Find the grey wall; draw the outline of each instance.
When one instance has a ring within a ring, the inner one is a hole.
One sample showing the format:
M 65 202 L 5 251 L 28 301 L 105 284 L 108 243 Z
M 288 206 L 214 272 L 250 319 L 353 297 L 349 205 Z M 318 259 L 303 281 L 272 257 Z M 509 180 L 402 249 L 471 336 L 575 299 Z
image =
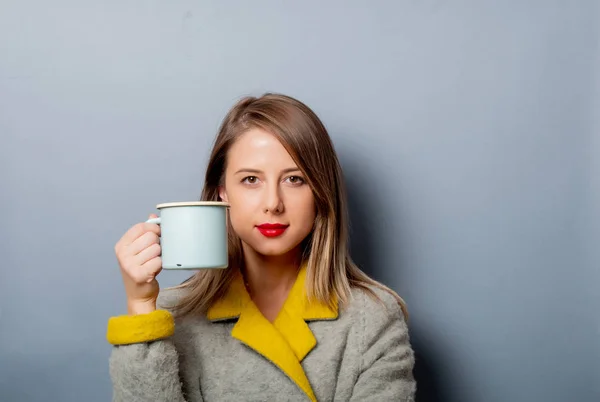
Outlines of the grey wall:
M 258 2 L 130 1 L 4 1 L 0 2 L 0 341 L 0 401 L 108 401 L 112 392 L 106 366 L 110 349 L 104 339 L 107 317 L 124 312 L 124 297 L 112 246 L 129 226 L 145 218 L 160 201 L 198 199 L 210 144 L 224 113 L 239 96 L 272 90 L 296 96 L 314 108 L 329 128 L 343 162 L 349 187 L 353 228 L 353 253 L 366 270 L 401 293 L 410 307 L 412 338 L 418 355 L 417 374 L 421 401 L 596 401 L 600 399 L 599 232 L 600 85 L 599 10 L 596 1 L 399 1 Z M 164 273 L 161 285 L 172 285 L 183 279 L 182 274 Z

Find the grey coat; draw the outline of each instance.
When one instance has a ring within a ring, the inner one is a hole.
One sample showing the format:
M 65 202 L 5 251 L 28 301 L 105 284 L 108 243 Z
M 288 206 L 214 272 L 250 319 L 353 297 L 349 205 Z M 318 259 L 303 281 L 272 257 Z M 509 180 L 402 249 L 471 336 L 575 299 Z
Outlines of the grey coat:
M 310 302 L 303 296 L 303 278 L 299 278 L 277 319 L 272 324 L 262 316 L 241 285 L 233 286 L 226 298 L 211 309 L 207 316 L 177 320 L 173 335 L 159 339 L 155 333 L 142 342 L 138 336 L 136 343 L 116 342 L 110 357 L 110 370 L 115 402 L 152 401 L 157 402 L 244 401 L 413 401 L 416 387 L 413 375 L 414 356 L 409 340 L 408 330 L 400 308 L 394 298 L 386 292 L 374 289 L 383 302 L 378 302 L 359 290 L 354 290 L 351 302 L 340 311 Z M 177 291 L 162 291 L 158 301 L 164 309 L 177 299 Z M 139 325 L 145 319 L 137 315 Z M 117 330 L 109 325 L 109 334 Z

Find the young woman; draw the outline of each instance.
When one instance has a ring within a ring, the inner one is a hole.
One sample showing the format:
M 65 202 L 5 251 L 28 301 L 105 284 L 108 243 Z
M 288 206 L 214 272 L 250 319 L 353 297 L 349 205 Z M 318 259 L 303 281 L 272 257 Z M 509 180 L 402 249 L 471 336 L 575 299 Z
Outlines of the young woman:
M 107 338 L 114 347 L 109 361 L 115 402 L 158 401 L 413 401 L 416 385 L 412 374 L 414 358 L 405 321 L 403 300 L 391 290 L 366 276 L 351 260 L 348 250 L 348 222 L 342 172 L 329 135 L 318 117 L 303 103 L 283 95 L 267 94 L 259 98 L 249 97 L 237 103 L 226 116 L 218 134 L 208 165 L 201 200 L 229 202 L 229 268 L 222 270 L 202 270 L 178 287 L 160 292 L 155 278 L 161 268 L 158 224 L 140 223 L 129 229 L 115 247 L 126 290 L 129 314 L 109 319 Z

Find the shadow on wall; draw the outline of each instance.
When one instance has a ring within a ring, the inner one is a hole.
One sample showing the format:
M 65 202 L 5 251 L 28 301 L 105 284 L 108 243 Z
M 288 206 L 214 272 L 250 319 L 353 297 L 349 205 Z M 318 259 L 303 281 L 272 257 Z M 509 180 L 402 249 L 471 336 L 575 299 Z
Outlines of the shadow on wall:
M 381 211 L 378 215 L 389 216 L 386 212 L 381 210 L 383 204 L 378 197 L 384 197 L 374 188 L 370 188 L 368 184 L 376 182 L 369 179 L 368 173 L 354 163 L 343 163 L 344 173 L 348 195 L 349 212 L 351 227 L 351 253 L 354 260 L 368 275 L 380 281 L 384 276 L 382 272 L 378 272 L 377 267 L 387 266 L 382 258 L 383 253 L 379 250 L 395 246 L 387 239 L 378 238 L 369 222 L 373 219 L 373 211 Z M 449 402 L 455 399 L 450 396 L 448 387 L 444 387 L 444 382 L 441 375 L 441 356 L 438 351 L 433 348 L 434 343 L 429 340 L 424 331 L 412 325 L 410 327 L 411 341 L 416 357 L 414 373 L 417 383 L 417 402 Z M 345 159 L 351 161 L 359 161 L 359 157 Z

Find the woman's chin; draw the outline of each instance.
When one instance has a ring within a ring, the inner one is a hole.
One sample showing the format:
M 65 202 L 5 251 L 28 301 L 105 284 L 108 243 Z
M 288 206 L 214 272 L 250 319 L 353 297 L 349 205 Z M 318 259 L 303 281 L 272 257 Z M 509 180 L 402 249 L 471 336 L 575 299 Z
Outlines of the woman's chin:
M 291 249 L 287 248 L 277 247 L 270 246 L 272 247 L 259 247 L 254 249 L 257 253 L 264 256 L 275 257 L 283 256 L 289 253 Z
M 254 242 L 249 245 L 256 253 L 265 256 L 272 257 L 276 257 L 283 256 L 291 252 L 299 246 L 297 245 L 290 244 L 282 239 L 277 240 L 275 239 L 271 239 L 264 241 L 265 240 Z

